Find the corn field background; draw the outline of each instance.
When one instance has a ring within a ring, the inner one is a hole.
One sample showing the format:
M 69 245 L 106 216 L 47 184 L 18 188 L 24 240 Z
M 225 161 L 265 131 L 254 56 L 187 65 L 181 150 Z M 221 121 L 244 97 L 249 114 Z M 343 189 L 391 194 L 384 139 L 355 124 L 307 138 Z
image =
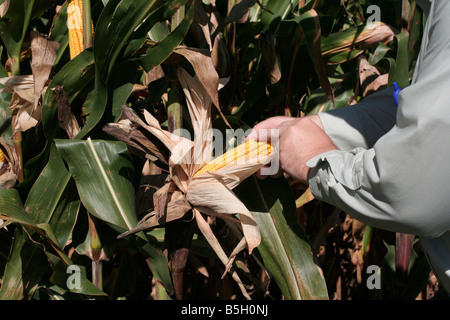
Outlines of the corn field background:
M 411 80 L 426 18 L 413 0 L 169 0 L 82 0 L 81 20 L 76 20 L 69 6 L 78 1 L 48 0 L 0 0 L 0 85 L 0 126 L 2 159 L 0 170 L 0 299 L 20 300 L 87 299 L 186 299 L 256 300 L 311 299 L 355 300 L 366 299 L 432 299 L 440 285 L 430 270 L 418 238 L 376 229 L 357 221 L 338 209 L 314 199 L 306 188 L 289 176 L 259 180 L 251 175 L 233 190 L 258 223 L 262 243 L 250 254 L 246 249 L 232 255 L 240 240 L 232 226 L 219 215 L 194 215 L 191 210 L 164 211 L 165 216 L 150 227 L 127 236 L 119 236 L 143 222 L 160 200 L 153 195 L 165 185 L 169 164 L 161 161 L 166 150 L 144 129 L 142 111 L 146 110 L 165 131 L 194 130 L 186 105 L 186 90 L 178 75 L 182 67 L 212 99 L 211 118 L 213 128 L 224 131 L 228 128 L 247 130 L 263 119 L 277 115 L 299 117 L 353 104 L 395 81 L 405 87 Z M 124 110 L 132 110 L 137 117 L 132 131 L 124 135 L 118 122 L 124 119 Z M 381 288 L 371 290 L 367 284 L 371 264 L 379 267 Z M 83 36 L 75 54 L 74 33 Z M 231 265 L 219 258 L 218 251 L 231 258 Z M 226 85 L 218 92 L 216 88 L 226 78 Z M 224 148 L 237 142 L 225 141 Z

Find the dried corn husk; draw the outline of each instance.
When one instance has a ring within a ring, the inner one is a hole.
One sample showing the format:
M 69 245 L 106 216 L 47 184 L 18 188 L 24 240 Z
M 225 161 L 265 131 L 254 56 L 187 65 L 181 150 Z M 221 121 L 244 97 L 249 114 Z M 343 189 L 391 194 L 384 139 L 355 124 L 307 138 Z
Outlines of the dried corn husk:
M 145 122 L 141 120 L 133 110 L 125 106 L 123 108 L 123 120 L 118 124 L 108 124 L 105 130 L 111 132 L 112 127 L 116 132 L 116 137 L 122 137 L 124 142 L 132 147 L 149 145 L 149 141 L 143 141 L 141 137 L 134 137 L 135 141 L 125 138 L 126 134 L 117 134 L 117 131 L 132 132 L 137 129 L 144 130 L 158 138 L 169 152 L 169 158 L 161 153 L 153 152 L 152 148 L 139 148 L 140 153 L 148 153 L 147 157 L 155 157 L 169 165 L 169 174 L 164 185 L 153 196 L 154 210 L 140 221 L 137 228 L 121 235 L 122 237 L 184 216 L 186 212 L 193 210 L 199 214 L 205 214 L 221 218 L 237 226 L 236 231 L 242 242 L 238 247 L 243 248 L 242 243 L 246 243 L 249 252 L 259 245 L 261 239 L 258 227 L 250 212 L 232 191 L 243 180 L 271 161 L 271 154 L 266 154 L 259 156 L 247 156 L 245 163 L 233 162 L 225 165 L 213 172 L 207 171 L 196 174 L 203 167 L 212 160 L 212 127 L 211 110 L 212 100 L 200 80 L 191 76 L 180 67 L 178 74 L 179 79 L 185 95 L 188 109 L 194 130 L 194 141 L 172 134 L 162 129 L 156 119 L 149 113 L 144 111 Z M 218 254 L 223 251 L 215 240 L 210 243 Z
M 188 212 L 194 217 L 200 230 L 239 286 L 245 297 L 250 298 L 236 272 L 231 269 L 232 262 L 237 254 L 246 246 L 250 252 L 259 245 L 261 238 L 257 224 L 249 210 L 232 191 L 239 183 L 271 161 L 272 153 L 267 153 L 268 148 L 260 155 L 245 154 L 245 162 L 232 161 L 214 171 L 201 169 L 213 160 L 211 105 L 215 102 L 210 96 L 211 88 L 206 89 L 201 80 L 188 74 L 184 69 L 179 68 L 178 77 L 186 98 L 186 101 L 194 132 L 194 141 L 174 134 L 161 128 L 156 118 L 144 109 L 144 121 L 129 107 L 123 106 L 122 119 L 117 123 L 107 125 L 104 130 L 127 144 L 132 152 L 133 150 L 148 159 L 155 159 L 168 167 L 168 174 L 165 183 L 153 195 L 154 209 L 143 218 L 134 229 L 119 235 L 122 237 L 175 220 L 185 217 Z M 204 214 L 223 219 L 241 240 L 228 258 L 202 214 Z M 218 81 L 215 96 L 222 82 Z

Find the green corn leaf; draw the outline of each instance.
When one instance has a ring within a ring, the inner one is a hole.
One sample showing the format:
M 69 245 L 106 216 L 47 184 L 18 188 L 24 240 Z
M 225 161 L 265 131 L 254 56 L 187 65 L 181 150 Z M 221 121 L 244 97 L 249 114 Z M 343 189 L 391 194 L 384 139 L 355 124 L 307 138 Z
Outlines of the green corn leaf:
M 244 0 L 236 4 L 231 8 L 230 12 L 226 18 L 225 21 L 226 24 L 237 21 L 242 18 L 251 7 L 255 5 L 256 1 L 257 0 Z
M 85 266 L 72 264 L 69 266 L 60 262 L 57 262 L 53 269 L 53 273 L 50 278 L 50 281 L 54 284 L 58 286 L 60 291 L 64 293 L 68 292 L 90 296 L 106 296 L 106 293 L 96 287 L 92 282 L 88 280 Z
M 5 44 L 8 54 L 11 58 L 12 73 L 15 75 L 20 75 L 20 69 L 19 65 L 20 55 L 24 41 L 28 34 L 30 22 L 34 19 L 40 16 L 50 7 L 55 4 L 53 0 L 17 0 L 13 1 L 10 1 L 8 9 L 4 17 L 0 20 L 0 35 L 4 44 Z
M 3 138 L 8 139 L 11 137 L 11 110 L 9 107 L 11 100 L 12 93 L 6 92 L 0 92 L 0 134 Z M 0 64 L 0 77 L 7 77 L 8 75 L 6 69 Z M 3 47 L 0 47 L 0 56 L 3 52 Z M 4 87 L 1 84 L 0 87 Z
M 69 259 L 58 244 L 58 241 L 52 228 L 49 223 L 36 221 L 34 216 L 29 214 L 25 209 L 20 198 L 19 192 L 15 189 L 2 189 L 0 192 L 0 205 L 1 209 L 0 214 L 4 215 L 4 219 L 14 223 L 17 223 L 32 230 L 30 233 L 36 232 L 45 238 L 48 243 L 54 248 L 62 259 L 67 263 L 69 263 Z
M 31 17 L 32 12 L 35 1 L 17 0 L 19 1 L 11 1 L 8 9 L 4 17 L 0 21 L 0 34 L 9 56 L 11 58 L 12 70 L 14 75 L 20 75 L 19 59 L 22 46 Z
M 0 211 L 2 218 L 14 223 L 21 225 L 27 229 L 26 233 L 21 227 L 16 229 L 12 247 L 7 261 L 0 291 L 0 299 L 27 299 L 32 296 L 42 278 L 46 274 L 49 267 L 45 249 L 43 245 L 34 240 L 30 242 L 29 237 L 35 238 L 38 234 L 44 237 L 51 247 L 56 250 L 62 261 L 67 265 L 71 264 L 70 260 L 58 245 L 58 240 L 49 224 L 35 220 L 35 216 L 29 214 L 25 209 L 22 204 L 18 191 L 14 189 L 4 189 L 0 191 Z
M 263 31 L 270 30 L 274 35 L 279 24 L 281 20 L 288 18 L 290 14 L 298 2 L 294 0 L 269 0 L 266 2 L 264 2 L 264 9 L 261 14 L 261 22 L 264 27 Z
M 259 180 L 254 177 L 246 180 L 237 187 L 236 191 L 240 198 L 251 212 L 259 227 L 262 239 L 261 243 L 257 248 L 267 270 L 279 286 L 286 298 L 291 300 L 328 299 L 328 294 L 324 279 L 319 267 L 315 263 L 311 246 L 303 230 L 297 222 L 295 200 L 287 182 L 284 178 Z
M 59 62 L 67 50 L 69 43 L 67 23 L 67 10 L 68 2 L 66 2 L 61 8 L 58 14 L 55 18 L 53 24 L 50 35 L 49 36 L 51 40 L 57 41 L 60 45 L 58 49 L 56 58 L 53 66 L 57 66 Z M 69 55 L 66 56 L 69 57 Z
M 61 86 L 68 98 L 69 102 L 72 102 L 86 90 L 90 91 L 94 89 L 95 73 L 94 62 L 92 49 L 87 49 L 82 52 L 76 57 L 65 65 L 55 76 L 49 85 L 43 98 L 42 115 L 42 121 L 45 134 L 49 140 L 53 139 L 59 126 L 58 121 L 58 103 L 56 100 L 54 88 L 57 86 Z M 101 104 L 97 109 L 101 109 Z M 95 94 L 100 94 L 100 92 Z
M 134 167 L 128 149 L 124 143 L 115 141 L 93 140 L 89 139 L 81 141 L 55 139 L 57 149 L 69 166 L 69 170 L 75 180 L 80 198 L 83 204 L 90 213 L 109 224 L 120 233 L 133 228 L 138 224 L 135 211 L 134 192 L 132 181 Z M 151 263 L 153 275 L 160 281 L 169 292 L 172 290 L 170 276 L 165 256 L 160 250 L 147 243 L 141 244 L 139 246 Z
M 30 299 L 37 288 L 39 283 L 47 271 L 49 265 L 42 248 L 28 240 L 26 233 L 21 229 L 16 229 L 10 255 L 8 259 L 2 281 L 2 285 L 0 291 L 0 300 L 17 300 Z
M 334 97 L 334 93 L 328 78 L 326 67 L 322 56 L 321 39 L 321 28 L 319 18 L 317 13 L 313 8 L 299 17 L 298 21 L 302 28 L 306 38 L 307 42 L 307 46 L 309 54 L 313 62 L 320 85 L 327 95 L 328 99 L 332 102 L 333 106 L 335 104 Z
M 32 187 L 25 203 L 25 208 L 29 216 L 37 223 L 45 223 L 50 225 L 60 248 L 64 248 L 65 244 L 71 237 L 72 231 L 77 217 L 80 204 L 75 185 L 70 174 L 66 168 L 63 160 L 53 144 L 48 164 L 41 173 Z
M 397 82 L 399 86 L 403 88 L 409 85 L 410 80 L 409 78 L 408 49 L 408 45 L 409 35 L 406 33 L 400 33 L 402 34 L 395 35 L 394 39 L 397 47 L 397 52 L 395 60 L 392 58 L 387 58 L 390 64 L 389 79 L 389 85 L 393 85 L 393 82 Z
M 137 223 L 134 205 L 134 191 L 132 183 L 133 165 L 129 154 L 126 145 L 120 142 L 116 142 L 99 140 L 93 141 L 89 139 L 86 141 L 79 141 L 56 139 L 55 142 L 59 152 L 68 164 L 70 172 L 75 180 L 79 193 L 82 202 L 89 212 L 98 218 L 109 223 L 123 231 L 130 230 L 135 227 Z
M 86 136 L 100 121 L 105 113 L 107 107 L 108 95 L 108 90 L 106 85 L 100 76 L 97 68 L 96 68 L 94 84 L 94 89 L 87 95 L 84 107 L 84 113 L 89 115 L 85 124 L 77 135 L 75 139 L 80 139 Z
M 321 44 L 321 49 L 323 56 L 325 62 L 331 64 L 339 64 L 350 60 L 361 54 L 366 50 L 382 42 L 387 40 L 394 35 L 394 32 L 386 25 L 382 23 L 374 25 L 369 23 L 357 27 L 353 27 L 330 34 L 322 39 Z
M 334 105 L 329 99 L 328 96 L 322 88 L 320 87 L 312 91 L 310 95 L 306 98 L 304 103 L 303 108 L 307 114 L 316 114 L 323 111 L 331 110 L 347 106 L 354 93 L 353 88 L 351 87 L 356 80 L 356 72 L 350 72 L 341 76 L 334 76 L 329 78 L 330 83 L 334 90 L 335 101 Z
M 107 81 L 118 56 L 135 29 L 142 23 L 147 16 L 160 2 L 156 0 L 112 0 L 107 3 L 100 16 L 95 28 L 94 45 L 94 54 L 97 68 L 103 81 Z
M 159 42 L 147 50 L 146 54 L 142 56 L 139 60 L 139 62 L 144 69 L 148 72 L 149 71 L 166 60 L 167 58 L 183 40 L 189 30 L 194 18 L 194 2 L 188 7 L 186 5 L 186 12 L 184 17 L 178 25 L 169 35 Z

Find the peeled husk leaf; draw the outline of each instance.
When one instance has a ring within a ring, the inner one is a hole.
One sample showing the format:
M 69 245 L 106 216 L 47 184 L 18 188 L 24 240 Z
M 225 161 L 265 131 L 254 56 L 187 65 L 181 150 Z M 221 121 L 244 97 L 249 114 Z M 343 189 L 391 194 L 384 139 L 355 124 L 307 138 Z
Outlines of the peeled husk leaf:
M 148 134 L 146 130 L 139 126 L 134 125 L 129 119 L 123 119 L 116 123 L 112 123 L 105 126 L 103 130 L 117 139 L 126 143 L 131 152 L 137 155 L 156 163 L 160 168 L 168 170 L 169 152 L 167 148 L 157 139 L 152 135 Z M 128 112 L 128 110 L 124 108 L 124 113 Z
M 227 120 L 223 114 L 220 108 L 218 89 L 220 86 L 220 81 L 219 76 L 215 68 L 214 60 L 212 58 L 210 50 L 194 48 L 183 46 L 178 46 L 172 54 L 172 57 L 179 55 L 184 57 L 192 66 L 195 72 L 197 80 L 194 82 L 190 82 L 191 85 L 201 87 L 201 91 L 205 91 L 206 95 L 201 95 L 208 99 L 210 99 L 216 108 L 216 110 L 222 118 L 225 123 L 231 128 Z M 195 92 L 199 93 L 198 89 L 193 89 L 193 96 L 195 96 Z M 209 102 L 205 101 L 204 103 L 209 106 Z M 203 119 L 207 121 L 207 118 Z
M 209 179 L 200 179 L 194 180 L 190 183 L 187 196 L 188 201 L 201 212 L 213 216 L 217 213 L 233 215 L 234 214 L 238 214 L 242 225 L 243 232 L 247 241 L 247 245 L 250 252 L 259 245 L 261 238 L 257 225 L 250 212 L 231 190 L 229 189 L 219 180 L 213 178 Z

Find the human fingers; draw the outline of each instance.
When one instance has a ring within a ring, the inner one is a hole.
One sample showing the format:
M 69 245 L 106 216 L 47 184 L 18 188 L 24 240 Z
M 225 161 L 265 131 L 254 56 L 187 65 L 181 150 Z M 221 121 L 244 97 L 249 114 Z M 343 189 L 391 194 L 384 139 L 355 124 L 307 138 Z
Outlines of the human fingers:
M 282 166 L 278 166 L 279 169 L 278 170 L 275 174 L 267 175 L 269 174 L 263 174 L 260 168 L 255 174 L 258 179 L 263 180 L 269 176 L 273 178 L 278 178 L 282 175 L 283 175 L 284 172 L 281 167 Z M 269 167 L 269 165 L 264 166 L 267 167 Z
M 245 140 L 247 141 L 253 139 L 259 140 L 260 136 L 260 131 L 264 131 L 278 128 L 279 125 L 284 122 L 294 120 L 295 118 L 283 116 L 276 116 L 267 119 L 261 122 L 254 126 L 254 127 L 250 133 L 246 138 Z

